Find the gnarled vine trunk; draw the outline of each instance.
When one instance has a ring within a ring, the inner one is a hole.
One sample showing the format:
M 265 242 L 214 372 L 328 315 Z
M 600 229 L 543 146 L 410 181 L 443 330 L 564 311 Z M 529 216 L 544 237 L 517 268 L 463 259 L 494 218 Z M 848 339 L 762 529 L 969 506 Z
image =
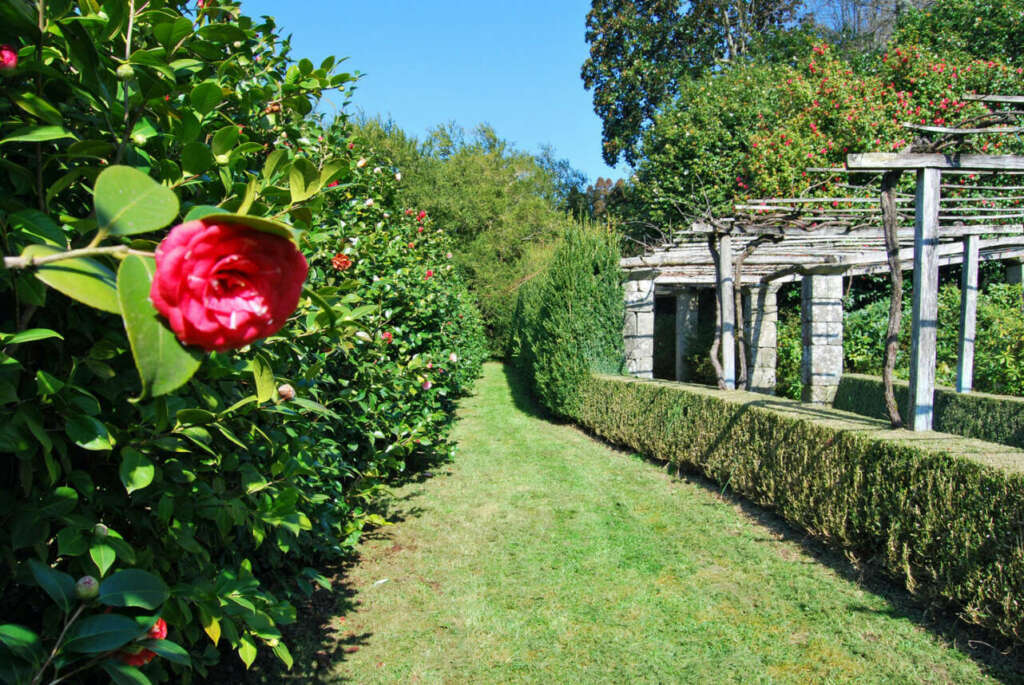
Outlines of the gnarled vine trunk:
M 898 428 L 903 424 L 895 397 L 893 383 L 894 368 L 899 344 L 899 335 L 902 312 L 903 281 L 901 264 L 899 256 L 898 221 L 895 199 L 896 188 L 902 172 L 897 170 L 885 173 L 882 178 L 881 201 L 884 234 L 892 287 L 886 341 L 883 375 L 885 402 L 892 426 Z

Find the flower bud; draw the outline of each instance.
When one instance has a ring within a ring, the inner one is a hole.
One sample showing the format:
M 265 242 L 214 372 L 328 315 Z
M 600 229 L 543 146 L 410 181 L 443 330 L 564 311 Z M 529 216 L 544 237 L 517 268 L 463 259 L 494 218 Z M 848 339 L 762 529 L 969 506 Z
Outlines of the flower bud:
M 126 81 L 134 77 L 135 73 L 133 68 L 131 65 L 126 63 L 117 67 L 116 72 L 117 78 L 122 81 Z
M 101 523 L 97 523 L 93 529 L 93 534 L 98 537 L 105 537 L 108 535 L 109 531 L 108 527 Z
M 0 72 L 8 72 L 12 71 L 17 67 L 18 59 L 18 54 L 15 48 L 8 44 L 2 44 L 0 47 Z
M 277 389 L 278 395 L 282 400 L 286 401 L 294 399 L 296 394 L 294 388 L 289 384 L 286 383 L 281 385 Z
M 99 593 L 99 582 L 92 576 L 87 575 L 82 577 L 76 582 L 75 589 L 75 594 L 78 599 L 85 600 L 90 600 L 96 598 Z

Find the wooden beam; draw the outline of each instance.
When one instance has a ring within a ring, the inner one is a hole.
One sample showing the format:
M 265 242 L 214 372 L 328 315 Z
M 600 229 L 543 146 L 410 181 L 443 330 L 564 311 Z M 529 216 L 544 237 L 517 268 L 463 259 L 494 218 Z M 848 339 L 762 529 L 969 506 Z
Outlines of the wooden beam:
M 914 254 L 912 328 L 909 393 L 910 423 L 913 431 L 927 431 L 932 430 L 936 357 L 938 272 L 938 263 L 936 250 L 938 242 L 938 218 L 941 172 L 937 167 L 920 168 L 917 173 L 917 192 Z
M 1016 133 L 1024 131 L 1024 127 L 999 127 L 977 128 L 954 128 L 939 126 L 922 125 L 906 123 L 900 125 L 905 128 L 919 131 L 958 135 L 977 134 L 1004 133 Z
M 963 100 L 973 101 L 1018 104 L 1024 103 L 1024 96 L 1018 95 L 979 95 L 970 94 L 961 96 Z
M 979 249 L 978 238 L 974 236 L 967 236 L 964 240 L 962 273 L 960 331 L 958 350 L 958 361 L 956 387 L 957 392 L 962 393 L 970 392 L 972 388 L 977 306 Z
M 1024 170 L 1024 156 L 1014 155 L 993 155 L 961 154 L 949 155 L 934 153 L 864 153 L 847 155 L 847 165 L 850 170 L 865 169 L 880 170 L 929 168 L 940 169 L 954 169 L 966 171 L 977 171 L 990 170 L 995 171 Z
M 731 236 L 725 235 L 719 238 L 719 247 L 718 282 L 717 296 L 720 302 L 721 322 L 721 348 L 724 382 L 727 389 L 736 389 L 736 355 L 735 336 L 736 316 L 734 294 L 734 287 L 732 245 Z

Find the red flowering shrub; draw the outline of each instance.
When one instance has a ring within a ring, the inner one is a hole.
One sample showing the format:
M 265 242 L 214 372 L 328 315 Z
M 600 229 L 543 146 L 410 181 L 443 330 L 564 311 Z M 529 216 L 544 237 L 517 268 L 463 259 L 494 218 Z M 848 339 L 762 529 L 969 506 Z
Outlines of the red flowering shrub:
M 17 67 L 18 59 L 18 54 L 15 48 L 8 44 L 0 45 L 0 71 L 12 71 Z
M 279 330 L 296 307 L 308 269 L 305 258 L 289 239 L 218 219 L 214 216 L 175 226 L 156 250 L 156 269 L 150 295 L 156 310 L 166 318 L 175 334 L 183 343 L 204 349 L 220 351 L 242 347 L 255 340 L 269 336 Z

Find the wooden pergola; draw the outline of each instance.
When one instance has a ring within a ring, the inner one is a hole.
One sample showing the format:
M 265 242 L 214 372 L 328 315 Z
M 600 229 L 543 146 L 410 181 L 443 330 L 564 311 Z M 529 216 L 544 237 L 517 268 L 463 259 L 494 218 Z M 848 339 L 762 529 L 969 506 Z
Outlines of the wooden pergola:
M 720 384 L 731 390 L 737 382 L 735 337 L 738 328 L 751 344 L 753 368 L 759 351 L 774 345 L 774 290 L 781 282 L 803 282 L 804 382 L 813 388 L 817 377 L 834 392 L 842 366 L 842 276 L 890 272 L 879 198 L 862 196 L 762 199 L 736 205 L 732 218 L 694 223 L 689 231 L 643 256 L 622 259 L 621 265 L 627 270 L 627 361 L 636 375 L 651 375 L 642 355 L 654 348 L 643 343 L 649 336 L 653 342 L 653 302 L 655 293 L 678 295 L 699 287 L 715 287 L 721 358 Z M 899 263 L 914 273 L 910 383 L 910 427 L 915 431 L 931 430 L 935 380 L 938 273 L 939 265 L 963 264 L 958 391 L 967 392 L 971 387 L 979 261 L 1024 258 L 1024 178 L 1020 185 L 985 185 L 985 177 L 1024 174 L 1024 156 L 920 153 L 873 153 L 849 156 L 843 169 L 811 169 L 834 175 L 878 175 L 896 170 L 916 172 L 916 193 L 895 194 Z M 748 312 L 747 322 L 737 320 L 735 291 L 738 287 L 749 292 L 758 312 Z M 1018 129 L 940 129 L 942 133 L 1014 132 Z M 831 402 L 827 387 L 825 393 L 805 395 L 805 400 Z M 681 316 L 693 318 L 685 305 L 677 304 L 677 326 Z M 756 341 L 770 327 L 770 346 Z M 1015 103 L 1024 99 L 1012 96 L 992 100 Z M 641 354 L 629 357 L 630 338 Z M 770 355 L 772 385 L 774 381 L 774 348 Z

